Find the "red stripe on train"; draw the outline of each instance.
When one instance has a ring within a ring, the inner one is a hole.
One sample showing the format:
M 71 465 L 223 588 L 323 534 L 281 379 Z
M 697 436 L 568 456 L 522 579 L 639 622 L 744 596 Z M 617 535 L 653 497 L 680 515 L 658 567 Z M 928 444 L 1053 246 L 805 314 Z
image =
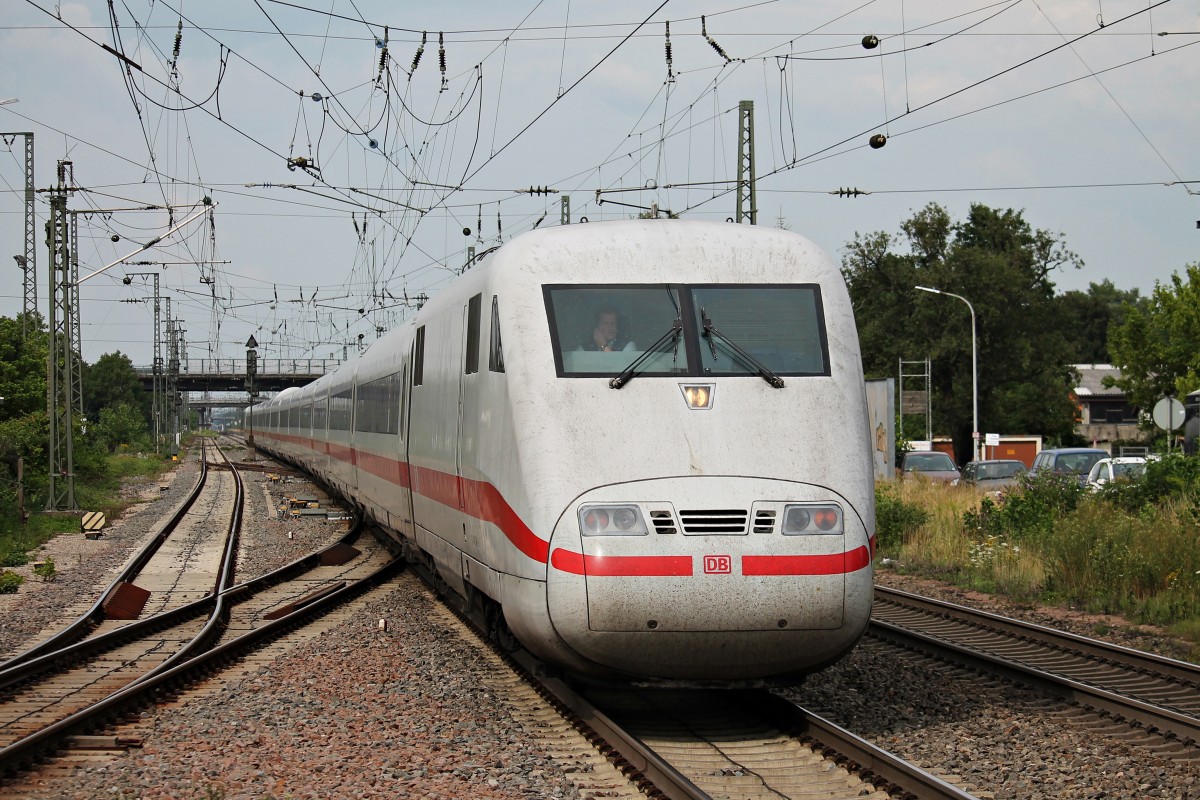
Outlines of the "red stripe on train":
M 641 577 L 663 577 L 692 576 L 694 572 L 693 559 L 689 556 L 591 556 L 556 548 L 551 555 L 551 565 L 563 572 L 594 577 L 636 576 Z
M 749 576 L 829 575 L 851 573 L 868 566 L 871 558 L 868 548 L 864 546 L 844 553 L 821 555 L 742 555 L 742 574 Z

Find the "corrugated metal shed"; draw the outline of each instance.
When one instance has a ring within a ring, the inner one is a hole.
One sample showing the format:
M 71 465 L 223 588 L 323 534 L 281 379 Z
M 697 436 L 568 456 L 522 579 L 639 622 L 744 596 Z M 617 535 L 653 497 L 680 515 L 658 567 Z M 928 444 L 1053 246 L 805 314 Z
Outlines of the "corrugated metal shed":
M 1110 377 L 1115 379 L 1121 377 L 1120 369 L 1108 364 L 1076 364 L 1071 366 L 1078 372 L 1080 377 L 1079 382 L 1075 389 L 1075 395 L 1081 399 L 1092 398 L 1124 398 L 1124 392 L 1116 387 L 1105 387 L 1103 378 Z

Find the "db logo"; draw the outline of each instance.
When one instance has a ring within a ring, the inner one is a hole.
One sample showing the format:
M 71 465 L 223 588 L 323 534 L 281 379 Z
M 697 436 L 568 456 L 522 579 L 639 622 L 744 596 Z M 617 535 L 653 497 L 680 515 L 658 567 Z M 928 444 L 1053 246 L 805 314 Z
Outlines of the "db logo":
M 703 561 L 703 566 L 705 574 L 731 574 L 731 557 L 727 555 L 705 555 Z

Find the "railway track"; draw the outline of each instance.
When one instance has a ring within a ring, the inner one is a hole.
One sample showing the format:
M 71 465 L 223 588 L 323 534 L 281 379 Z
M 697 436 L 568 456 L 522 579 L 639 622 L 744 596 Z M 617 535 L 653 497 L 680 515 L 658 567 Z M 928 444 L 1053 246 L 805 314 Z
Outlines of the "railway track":
M 576 684 L 559 677 L 523 650 L 511 651 L 483 633 L 487 621 L 444 594 L 438 580 L 419 564 L 413 569 L 454 615 L 446 623 L 490 650 L 497 661 L 495 680 L 504 681 L 509 670 L 529 685 L 563 717 L 554 724 L 571 724 L 642 795 L 679 800 L 730 798 L 785 800 L 792 798 L 875 798 L 904 797 L 910 800 L 972 800 L 972 794 L 897 757 L 829 721 L 764 690 L 677 690 Z
M 1107 725 L 1113 720 L 1128 724 L 1140 734 L 1153 737 L 1152 749 L 1164 757 L 1190 761 L 1200 760 L 1200 666 L 900 591 L 877 586 L 869 635 L 905 647 L 938 654 L 942 658 L 976 667 L 1050 692 L 1082 708 L 1099 712 Z
M 239 657 L 283 631 L 363 592 L 396 572 L 400 565 L 382 546 L 370 540 L 355 547 L 360 529 L 356 527 L 338 542 L 249 582 L 233 584 L 243 501 L 241 477 L 231 468 L 228 476 L 237 488 L 232 499 L 224 538 L 202 533 L 203 525 L 189 528 L 178 513 L 132 562 L 139 567 L 124 571 L 87 614 L 56 637 L 0 665 L 0 775 L 18 771 L 75 736 L 87 733 L 145 704 L 157 693 L 183 685 L 211 669 L 214 659 Z M 136 620 L 105 620 L 105 598 L 125 591 L 134 577 L 171 599 L 154 604 L 159 610 Z M 166 565 L 174 565 L 179 574 L 202 573 L 201 583 L 210 583 L 208 592 L 195 599 L 198 582 L 172 576 Z M 181 508 L 182 513 L 195 506 L 196 491 Z M 202 506 L 203 517 L 212 517 L 212 506 Z M 197 491 L 206 484 L 203 476 L 197 484 Z M 219 551 L 220 559 L 212 561 L 212 552 Z M 202 561 L 212 569 L 197 568 Z

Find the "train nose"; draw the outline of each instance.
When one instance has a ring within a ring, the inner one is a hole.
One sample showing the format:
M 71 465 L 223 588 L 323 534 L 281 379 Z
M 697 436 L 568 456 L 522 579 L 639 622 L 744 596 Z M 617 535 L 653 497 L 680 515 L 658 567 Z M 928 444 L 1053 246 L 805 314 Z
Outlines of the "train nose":
M 747 661 L 760 658 L 776 672 L 788 671 L 812 657 L 800 637 L 817 633 L 816 638 L 836 642 L 846 624 L 847 574 L 870 564 L 865 548 L 849 548 L 839 505 L 827 499 L 791 502 L 758 499 L 789 496 L 773 481 L 690 478 L 638 483 L 641 497 L 675 497 L 675 501 L 634 501 L 620 495 L 620 487 L 605 487 L 602 496 L 587 496 L 563 517 L 552 538 L 547 590 L 552 624 L 573 649 L 593 661 L 632 671 L 631 663 L 654 663 L 660 671 L 693 662 L 690 672 L 697 677 L 720 677 L 721 671 L 744 672 Z M 722 508 L 711 508 L 706 498 L 725 497 Z M 693 666 L 703 659 L 706 668 Z

